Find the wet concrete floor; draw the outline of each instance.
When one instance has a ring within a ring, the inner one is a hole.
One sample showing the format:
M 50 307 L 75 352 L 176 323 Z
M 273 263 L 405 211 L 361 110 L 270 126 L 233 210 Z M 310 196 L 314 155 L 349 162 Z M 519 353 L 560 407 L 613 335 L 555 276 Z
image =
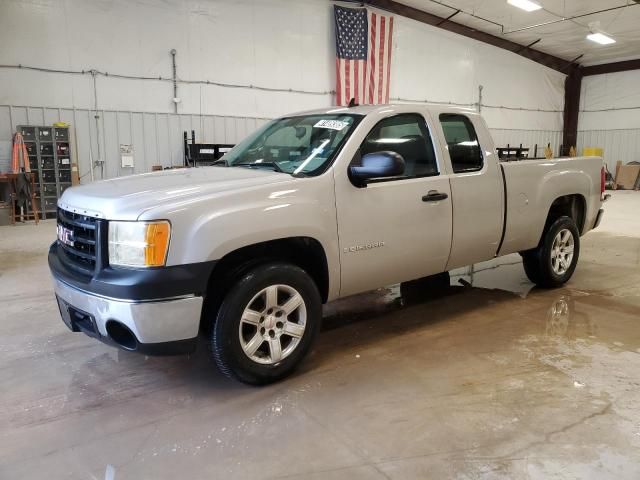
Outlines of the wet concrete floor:
M 572 281 L 560 290 L 538 290 L 527 281 L 517 254 L 479 265 L 451 273 L 451 286 L 436 295 L 400 295 L 397 286 L 339 301 L 326 308 L 323 331 L 313 353 L 291 379 L 265 388 L 248 387 L 220 376 L 202 349 L 191 357 L 150 358 L 109 348 L 81 334 L 71 334 L 58 318 L 44 256 L 55 231 L 54 223 L 0 228 L 0 479 L 199 479 L 203 478 L 398 479 L 640 478 L 640 194 L 616 191 L 601 227 L 583 238 L 581 258 Z

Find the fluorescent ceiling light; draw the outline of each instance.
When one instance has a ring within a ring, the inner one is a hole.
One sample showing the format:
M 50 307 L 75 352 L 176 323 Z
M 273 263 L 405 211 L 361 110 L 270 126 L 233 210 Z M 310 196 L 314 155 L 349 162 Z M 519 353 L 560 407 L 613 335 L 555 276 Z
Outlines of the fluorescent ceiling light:
M 530 12 L 538 10 L 542 8 L 542 6 L 536 2 L 532 0 L 506 0 L 511 5 L 526 11 Z
M 607 45 L 611 44 L 616 43 L 616 40 L 609 36 L 603 33 L 599 32 L 594 32 L 596 33 L 591 33 L 587 35 L 587 39 L 602 45 Z

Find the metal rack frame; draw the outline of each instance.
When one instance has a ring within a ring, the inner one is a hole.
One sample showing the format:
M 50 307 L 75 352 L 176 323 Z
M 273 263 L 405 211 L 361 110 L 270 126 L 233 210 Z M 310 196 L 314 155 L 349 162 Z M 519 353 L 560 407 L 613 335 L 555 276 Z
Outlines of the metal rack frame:
M 36 185 L 36 198 L 43 219 L 50 218 L 55 218 L 57 209 L 57 201 L 66 188 L 70 187 L 72 183 L 72 165 L 70 135 L 69 127 L 19 125 L 18 130 L 22 135 L 28 152 L 31 171 L 37 174 Z

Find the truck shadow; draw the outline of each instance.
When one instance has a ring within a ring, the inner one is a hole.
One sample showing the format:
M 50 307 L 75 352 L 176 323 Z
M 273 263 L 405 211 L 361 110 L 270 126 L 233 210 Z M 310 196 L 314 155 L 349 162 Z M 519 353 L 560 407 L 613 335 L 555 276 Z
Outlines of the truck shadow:
M 525 278 L 520 259 L 505 257 L 506 260 L 500 259 L 408 282 L 399 285 L 395 285 L 338 300 L 325 306 L 323 318 L 323 331 L 344 327 L 362 321 L 374 320 L 381 316 L 404 310 L 417 315 L 418 323 L 422 324 L 443 321 L 448 317 L 479 308 L 483 305 L 523 298 L 538 289 Z M 440 308 L 449 306 L 454 309 L 443 317 L 430 314 L 425 316 L 420 314 L 422 309 Z
M 326 308 L 318 350 L 318 357 L 331 356 L 334 349 L 336 353 L 345 348 L 367 348 L 371 343 L 383 342 L 390 338 L 403 335 L 414 330 L 420 330 L 453 321 L 460 321 L 474 311 L 479 315 L 494 315 L 500 304 L 523 301 L 522 297 L 513 292 L 504 290 L 476 287 L 467 284 L 439 285 L 435 286 L 430 282 L 418 281 L 409 285 L 397 285 L 340 300 Z M 323 342 L 323 337 L 331 336 L 331 342 Z
M 315 348 L 295 375 L 272 388 L 283 388 L 307 375 L 312 378 L 315 370 L 328 368 L 352 349 L 364 350 L 375 344 L 380 344 L 410 332 L 429 332 L 448 322 L 466 322 L 473 311 L 475 317 L 494 317 L 497 326 L 504 321 L 504 315 L 498 311 L 512 312 L 517 309 L 532 308 L 539 310 L 543 318 L 546 311 L 557 311 L 549 328 L 557 329 L 567 322 L 568 311 L 574 303 L 556 304 L 557 298 L 565 298 L 557 293 L 539 292 L 523 279 L 522 266 L 509 263 L 503 268 L 518 270 L 512 291 L 470 285 L 481 275 L 493 275 L 494 266 L 476 270 L 475 278 L 467 272 L 452 273 L 451 278 L 438 276 L 380 289 L 339 300 L 325 306 L 322 329 Z M 253 389 L 221 375 L 209 357 L 207 339 L 201 336 L 196 352 L 190 356 L 174 357 L 144 357 L 139 354 L 104 347 L 100 354 L 83 363 L 76 371 L 69 388 L 68 398 L 77 400 L 84 405 L 66 405 L 72 410 L 90 408 L 155 392 L 170 392 L 170 398 L 189 398 L 193 395 L 213 395 L 218 399 L 236 396 Z M 523 301 L 523 292 L 528 292 L 533 301 Z M 492 281 L 489 276 L 479 283 L 490 285 Z M 75 395 L 75 391 L 83 391 L 83 396 Z M 540 326 L 543 334 L 546 327 Z
M 326 358 L 339 354 L 342 348 L 365 347 L 370 341 L 381 341 L 385 336 L 397 335 L 404 331 L 450 320 L 460 313 L 479 308 L 488 303 L 519 298 L 510 292 L 457 285 L 451 286 L 438 285 L 428 282 L 417 282 L 402 289 L 397 285 L 343 299 L 326 306 L 322 330 L 312 356 L 313 360 L 303 362 L 302 371 L 319 366 Z M 150 357 L 99 345 L 100 353 L 85 361 L 77 369 L 68 387 L 68 402 L 66 406 L 69 410 L 98 408 L 106 403 L 118 402 L 141 395 L 175 389 L 201 392 L 238 393 L 251 388 L 222 376 L 209 356 L 207 339 L 201 336 L 195 353 L 188 356 L 166 357 Z M 341 338 L 339 342 L 330 342 L 330 348 L 324 339 L 335 334 Z M 456 308 L 445 313 L 442 306 L 454 303 Z
M 285 395 L 301 386 L 325 382 L 327 372 L 356 381 L 344 367 L 354 360 L 354 352 L 365 352 L 369 355 L 392 352 L 396 355 L 413 356 L 412 349 L 431 349 L 438 342 L 447 341 L 460 342 L 458 331 L 469 339 L 478 330 L 478 343 L 489 342 L 498 350 L 507 349 L 513 340 L 532 330 L 538 335 L 564 337 L 595 332 L 597 325 L 588 317 L 576 311 L 575 300 L 570 291 L 532 291 L 527 301 L 515 292 L 456 284 L 426 289 L 423 283 L 417 282 L 407 288 L 395 286 L 346 298 L 326 307 L 322 330 L 314 349 L 295 374 L 280 383 L 261 388 L 250 387 L 222 376 L 208 356 L 206 339 L 202 337 L 195 355 L 179 357 L 149 357 L 101 346 L 99 353 L 86 360 L 87 349 L 82 348 L 83 361 L 79 363 L 65 389 L 64 407 L 40 418 L 29 415 L 28 423 L 44 423 L 49 415 L 60 418 L 130 403 L 135 411 L 137 405 L 163 403 L 172 412 L 206 407 L 213 400 L 219 407 L 245 399 L 250 402 Z M 422 336 L 420 341 L 407 340 L 407 334 Z M 453 351 L 465 350 L 465 345 L 454 343 Z M 496 330 L 508 330 L 507 334 L 492 337 Z M 524 309 L 531 313 L 526 320 L 520 314 Z M 531 317 L 536 319 L 535 326 L 530 324 Z
M 82 358 L 65 388 L 64 406 L 35 419 L 33 413 L 21 420 L 31 424 L 46 422 L 51 416 L 61 418 L 106 409 L 120 409 L 127 404 L 127 415 L 138 415 L 143 405 L 155 405 L 161 417 L 177 412 L 211 407 L 211 402 L 220 407 L 244 401 L 251 405 L 287 396 L 329 381 L 359 382 L 357 365 L 375 369 L 378 375 L 390 374 L 390 370 L 378 371 L 384 365 L 404 365 L 417 355 L 425 361 L 424 352 L 430 350 L 435 366 L 428 360 L 421 368 L 437 368 L 439 355 L 467 355 L 469 351 L 507 351 L 516 340 L 532 333 L 538 336 L 563 340 L 573 337 L 596 334 L 595 318 L 588 311 L 589 305 L 577 299 L 571 291 L 534 290 L 526 300 L 514 292 L 456 284 L 438 288 L 425 289 L 419 282 L 408 289 L 394 286 L 344 299 L 327 306 L 322 329 L 315 347 L 294 375 L 279 383 L 261 388 L 250 387 L 225 377 L 218 372 L 208 353 L 206 339 L 202 337 L 195 355 L 179 357 L 148 357 L 103 346 L 92 358 L 86 359 L 87 350 L 82 348 Z M 353 357 L 362 352 L 362 360 Z

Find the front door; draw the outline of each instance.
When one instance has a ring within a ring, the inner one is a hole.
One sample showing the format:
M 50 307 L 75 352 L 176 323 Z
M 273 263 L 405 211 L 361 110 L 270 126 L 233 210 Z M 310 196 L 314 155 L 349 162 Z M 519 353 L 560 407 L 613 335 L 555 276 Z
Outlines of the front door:
M 444 271 L 450 253 L 452 229 L 452 208 L 449 177 L 441 173 L 427 123 L 422 115 L 409 113 L 387 117 L 374 126 L 363 142 L 353 162 L 357 162 L 362 155 L 379 151 L 396 151 L 406 160 L 404 176 L 371 181 L 365 188 L 357 188 L 351 184 L 345 170 L 336 169 L 336 195 L 341 267 L 341 296 L 353 294 L 395 283 L 414 279 Z

